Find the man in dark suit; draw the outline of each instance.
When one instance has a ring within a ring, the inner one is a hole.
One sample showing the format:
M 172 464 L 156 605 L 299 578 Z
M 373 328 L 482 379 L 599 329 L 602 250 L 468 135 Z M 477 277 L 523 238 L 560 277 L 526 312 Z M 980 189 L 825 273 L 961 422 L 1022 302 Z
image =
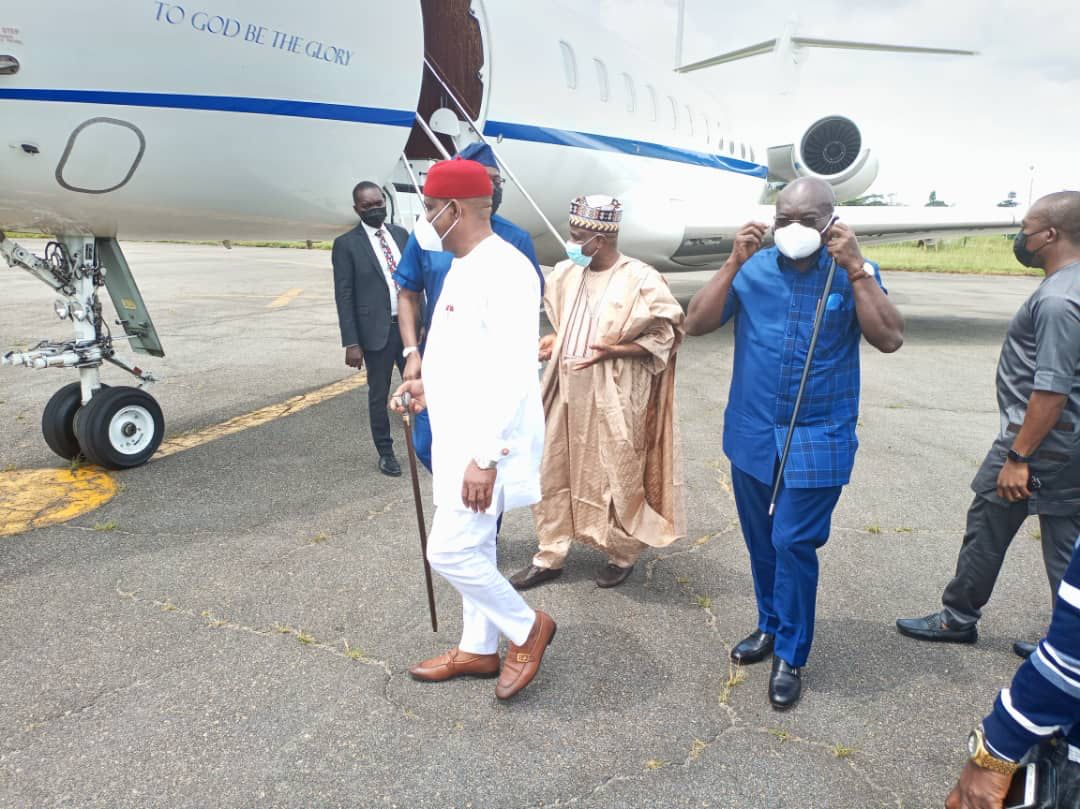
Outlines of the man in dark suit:
M 391 476 L 401 476 L 401 468 L 394 454 L 387 404 L 393 367 L 397 366 L 400 374 L 404 364 L 397 314 L 397 288 L 392 278 L 409 235 L 402 227 L 386 223 L 387 208 L 383 192 L 377 184 L 364 180 L 353 189 L 354 209 L 362 221 L 353 229 L 334 240 L 332 252 L 335 295 L 346 365 L 359 369 L 367 364 L 369 421 L 373 440 L 379 455 L 378 467 L 382 473 Z

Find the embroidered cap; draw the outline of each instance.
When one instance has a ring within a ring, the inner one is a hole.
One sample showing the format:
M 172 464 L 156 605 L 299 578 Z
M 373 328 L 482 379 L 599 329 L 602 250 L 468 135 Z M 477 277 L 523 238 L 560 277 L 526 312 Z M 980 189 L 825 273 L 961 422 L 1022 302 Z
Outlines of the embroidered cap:
M 572 226 L 604 233 L 612 233 L 618 231 L 622 213 L 622 207 L 620 202 L 612 196 L 595 194 L 594 195 L 580 196 L 571 201 L 569 221 Z

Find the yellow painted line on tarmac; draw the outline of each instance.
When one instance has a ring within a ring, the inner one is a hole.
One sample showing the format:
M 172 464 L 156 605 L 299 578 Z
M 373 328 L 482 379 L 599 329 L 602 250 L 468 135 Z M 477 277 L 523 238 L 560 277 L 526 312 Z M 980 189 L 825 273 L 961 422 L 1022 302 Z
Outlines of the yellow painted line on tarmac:
M 268 305 L 267 308 L 280 308 L 286 306 L 304 291 L 300 288 L 294 288 L 279 296 Z
M 98 508 L 111 500 L 120 488 L 111 474 L 96 467 L 82 467 L 75 469 L 48 469 L 14 470 L 0 472 L 0 537 L 12 536 L 34 529 L 65 523 Z M 294 414 L 335 397 L 366 385 L 366 372 L 361 371 L 327 386 L 216 424 L 174 437 L 163 442 L 154 459 L 163 458 Z
M 362 371 L 325 387 L 286 400 L 205 428 L 199 429 L 164 441 L 154 458 L 161 458 L 208 443 L 219 438 L 235 434 L 301 411 L 324 401 L 366 385 L 366 372 Z
M 10 536 L 30 530 L 67 522 L 103 505 L 113 498 L 118 488 L 116 481 L 105 471 L 92 467 L 74 469 L 51 469 L 17 470 L 0 474 L 0 537 Z

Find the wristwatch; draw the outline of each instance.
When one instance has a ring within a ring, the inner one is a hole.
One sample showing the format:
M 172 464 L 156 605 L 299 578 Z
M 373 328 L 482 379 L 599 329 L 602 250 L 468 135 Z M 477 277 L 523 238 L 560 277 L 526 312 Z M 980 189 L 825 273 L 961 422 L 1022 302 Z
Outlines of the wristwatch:
M 490 459 L 482 459 L 478 457 L 474 457 L 473 460 L 479 469 L 486 471 L 495 468 L 498 461 Z
M 405 347 L 402 351 L 402 358 L 406 359 L 412 354 L 419 350 L 418 346 L 414 345 Z
M 1010 776 L 1014 774 L 1019 767 L 1019 763 L 1009 761 L 999 758 L 988 751 L 985 745 L 985 738 L 982 726 L 977 726 L 969 735 L 967 744 L 970 760 L 975 765 L 1001 774 Z
M 1018 463 L 1029 464 L 1034 460 L 1034 456 L 1028 456 L 1022 455 L 1011 448 L 1007 452 L 1008 459 Z

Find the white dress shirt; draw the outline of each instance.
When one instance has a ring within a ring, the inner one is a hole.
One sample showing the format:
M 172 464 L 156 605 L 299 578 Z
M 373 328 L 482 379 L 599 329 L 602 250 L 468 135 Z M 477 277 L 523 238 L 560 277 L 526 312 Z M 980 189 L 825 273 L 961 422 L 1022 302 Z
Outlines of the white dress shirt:
M 390 249 L 394 259 L 395 265 L 400 262 L 401 256 L 398 246 L 393 236 L 388 229 L 386 223 L 380 228 L 373 228 L 365 223 L 361 223 L 369 238 L 377 260 L 382 268 L 389 291 L 391 310 L 391 316 L 397 316 L 397 288 L 392 276 L 392 272 L 388 265 L 384 251 L 378 233 L 381 233 Z

